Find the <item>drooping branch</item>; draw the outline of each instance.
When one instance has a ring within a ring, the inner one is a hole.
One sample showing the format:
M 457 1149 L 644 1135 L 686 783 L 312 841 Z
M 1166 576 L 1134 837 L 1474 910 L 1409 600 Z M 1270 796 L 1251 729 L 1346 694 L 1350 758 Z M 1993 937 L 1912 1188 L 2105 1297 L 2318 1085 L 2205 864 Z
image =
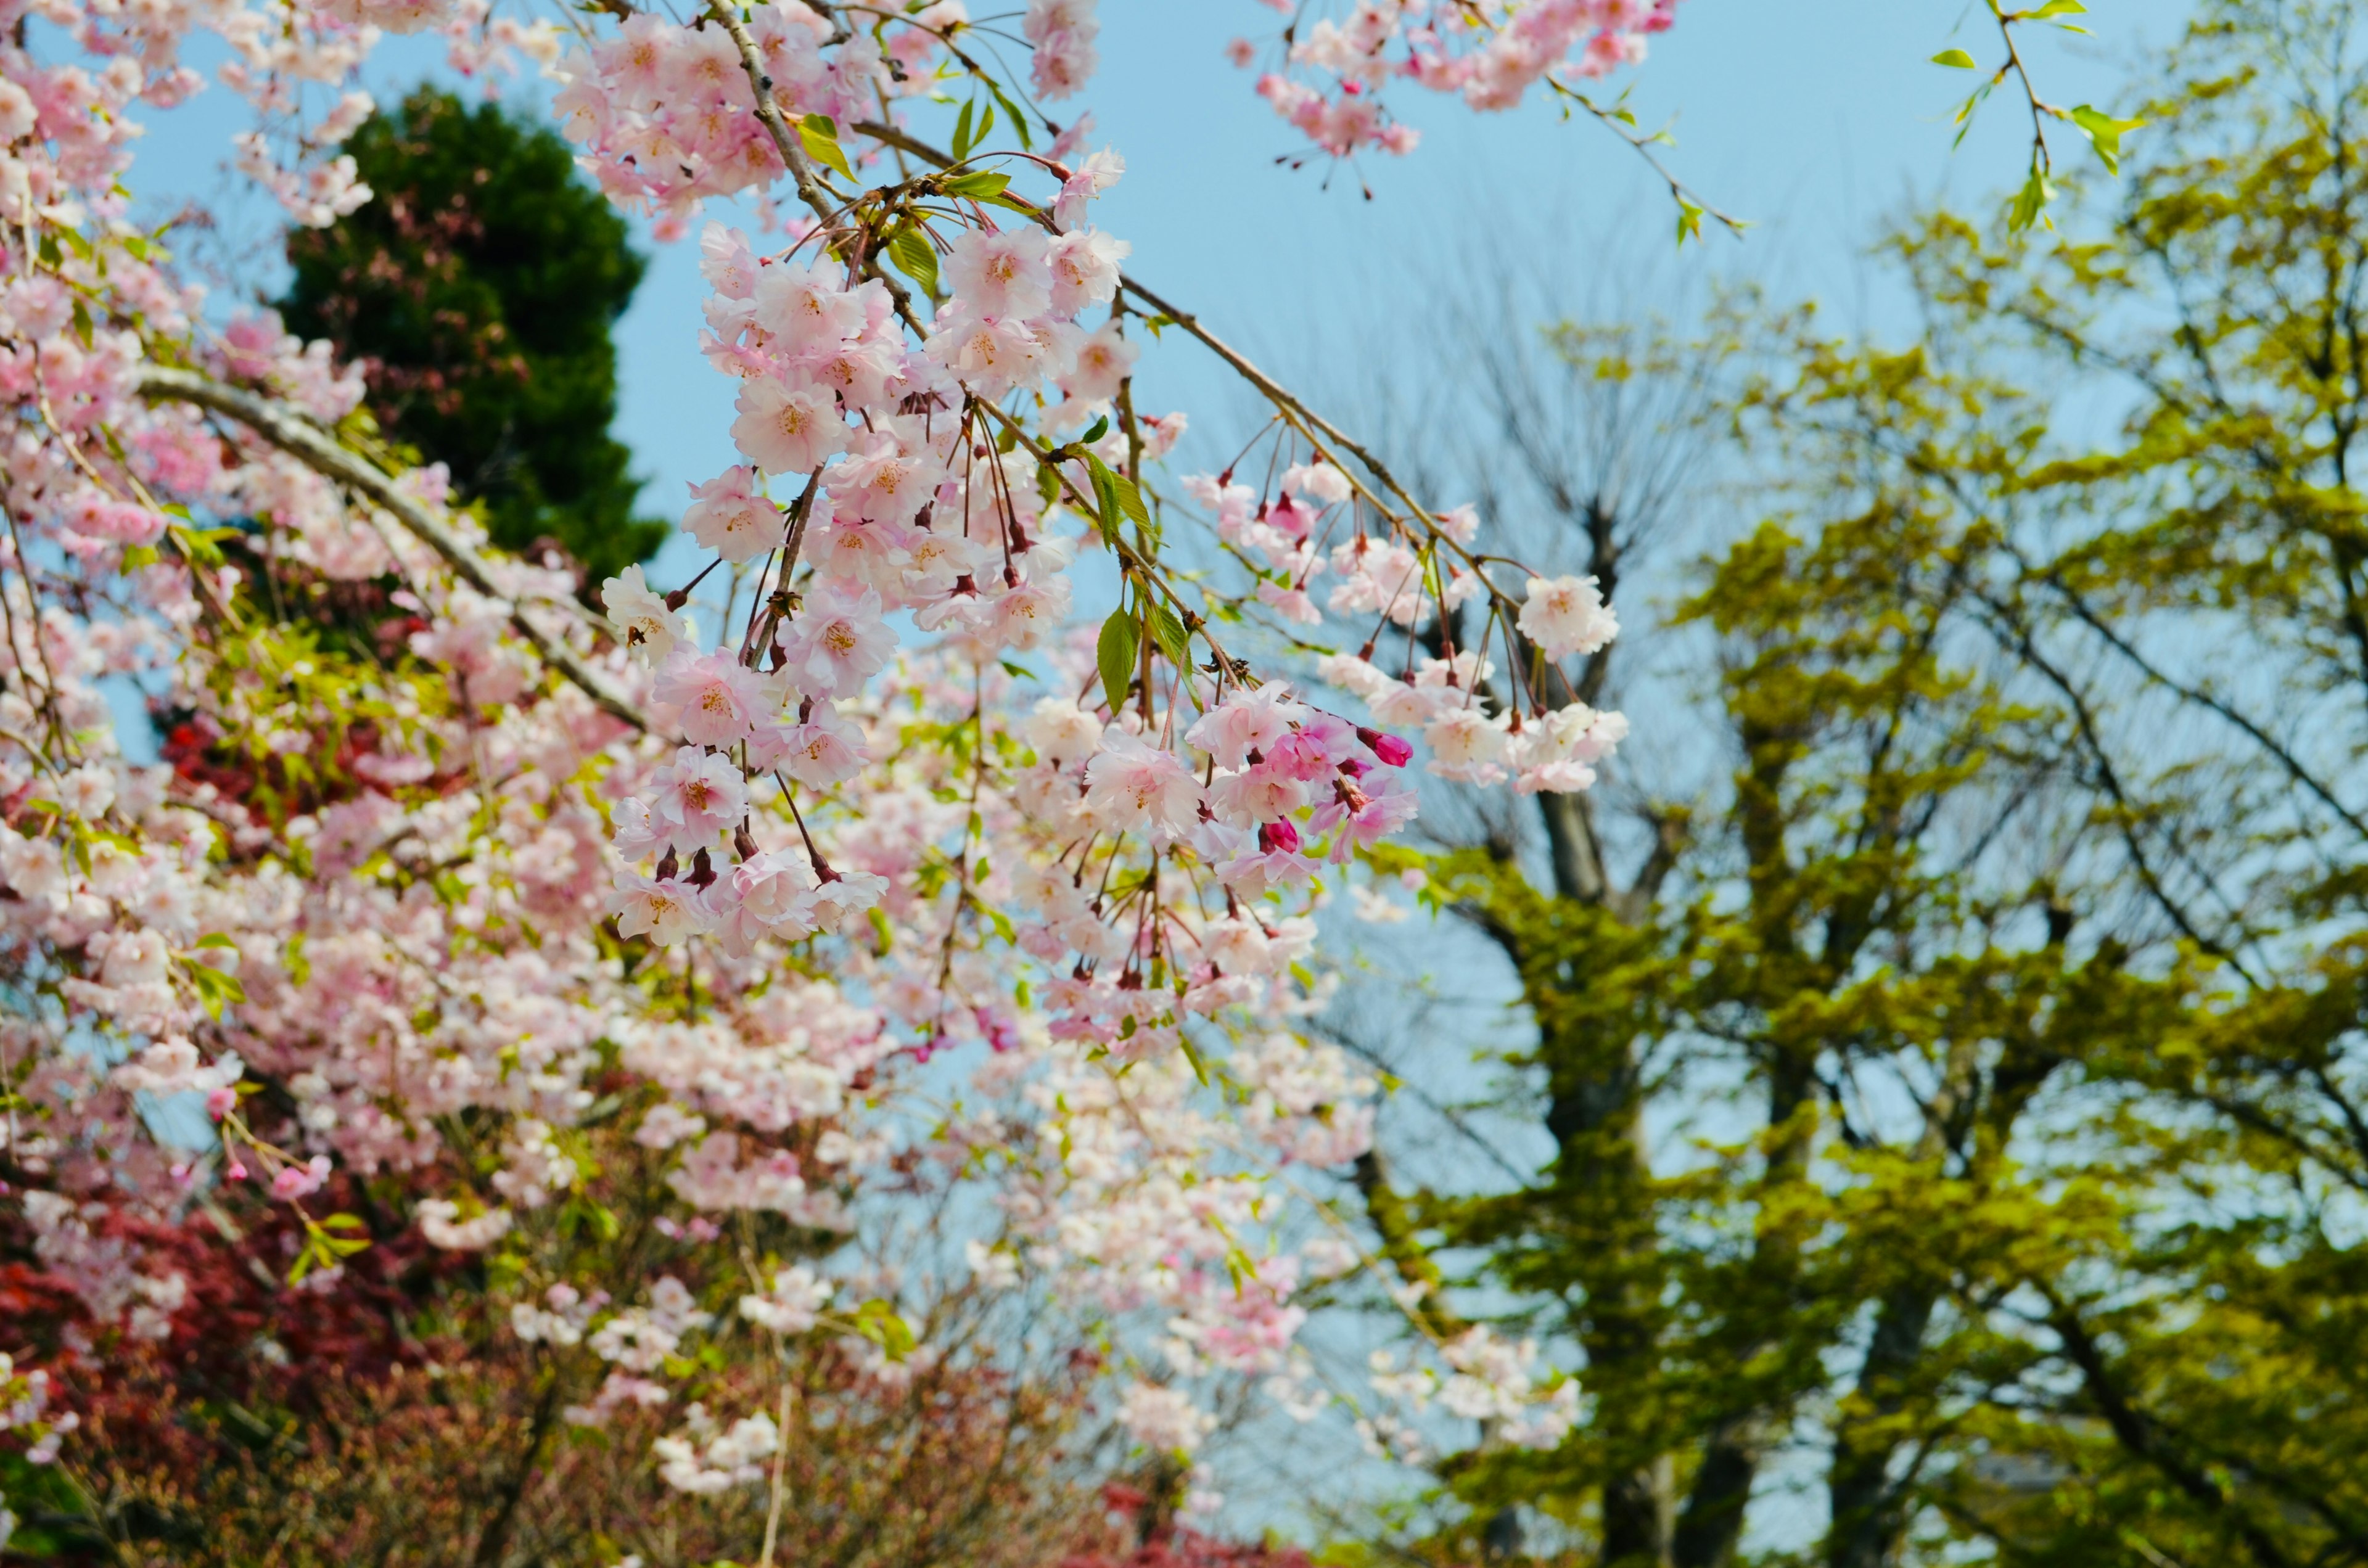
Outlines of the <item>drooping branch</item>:
M 149 400 L 188 403 L 233 419 L 310 468 L 378 505 L 445 561 L 473 589 L 509 607 L 511 624 L 545 661 L 610 715 L 644 733 L 654 727 L 647 716 L 558 637 L 537 626 L 497 582 L 491 563 L 441 517 L 399 488 L 395 481 L 292 405 L 183 369 L 153 366 L 142 370 L 140 390 Z

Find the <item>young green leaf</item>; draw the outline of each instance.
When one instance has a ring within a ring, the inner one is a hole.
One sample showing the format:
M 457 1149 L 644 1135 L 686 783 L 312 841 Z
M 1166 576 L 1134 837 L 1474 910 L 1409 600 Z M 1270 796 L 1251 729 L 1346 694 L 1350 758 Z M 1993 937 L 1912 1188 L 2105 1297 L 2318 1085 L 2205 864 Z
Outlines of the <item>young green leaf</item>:
M 967 199 L 985 200 L 998 196 L 1009 183 L 1009 176 L 998 172 L 985 170 L 973 170 L 945 178 L 941 187 L 948 195 Z
M 984 79 L 988 90 L 1011 121 L 1023 151 L 1032 151 L 1032 144 L 1027 115 L 1007 97 L 1000 85 L 990 75 Z
M 800 122 L 800 138 L 807 154 L 852 182 L 856 176 L 837 140 L 835 121 L 828 115 L 810 114 Z
M 1180 669 L 1189 669 L 1190 664 L 1190 637 L 1186 629 L 1171 609 L 1164 604 L 1155 608 L 1151 619 L 1152 630 L 1156 642 L 1162 653 Z
M 1108 704 L 1114 714 L 1122 708 L 1133 677 L 1139 644 L 1138 628 L 1132 613 L 1122 606 L 1106 620 L 1098 638 L 1097 661 Z
M 1950 49 L 1931 57 L 1932 62 L 1945 66 L 1961 69 L 1977 69 L 1977 62 L 1969 52 L 1962 49 Z
M 1115 497 L 1116 510 L 1140 524 L 1148 526 L 1150 520 L 1147 507 L 1135 485 L 1124 476 L 1109 468 L 1099 457 L 1089 453 L 1087 457 L 1089 472 L 1093 476 L 1098 494 L 1107 486 L 1110 494 Z M 1114 519 L 1108 527 L 1115 527 Z
M 900 269 L 933 298 L 939 292 L 939 276 L 936 251 L 928 235 L 916 226 L 899 231 L 886 246 L 891 258 Z
M 1115 475 L 1097 459 L 1088 457 L 1089 477 L 1094 491 L 1098 513 L 1097 522 L 1105 544 L 1114 551 L 1120 547 L 1121 540 L 1121 508 L 1115 488 Z
M 2100 159 L 2112 173 L 2118 173 L 2121 137 L 2146 123 L 2143 119 L 2119 119 L 2085 103 L 2071 111 L 2071 119 L 2092 144 Z
M 891 1361 L 902 1361 L 915 1348 L 916 1341 L 913 1332 L 889 1302 L 876 1299 L 864 1302 L 855 1316 L 854 1326 L 857 1332 L 881 1347 Z
M 2041 219 L 2056 191 L 2043 169 L 2034 163 L 2025 182 L 2013 200 L 2009 216 L 2009 228 L 2013 233 L 2026 231 Z

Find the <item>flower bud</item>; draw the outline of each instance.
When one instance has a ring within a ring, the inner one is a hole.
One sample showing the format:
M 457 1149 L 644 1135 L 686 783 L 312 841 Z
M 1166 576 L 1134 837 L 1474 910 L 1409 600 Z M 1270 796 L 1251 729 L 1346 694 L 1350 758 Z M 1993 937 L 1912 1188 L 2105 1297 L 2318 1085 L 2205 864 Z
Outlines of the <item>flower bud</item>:
M 1371 750 L 1383 765 L 1394 767 L 1403 767 L 1412 759 L 1413 752 L 1410 744 L 1401 737 L 1366 726 L 1360 726 L 1355 731 L 1358 740 Z

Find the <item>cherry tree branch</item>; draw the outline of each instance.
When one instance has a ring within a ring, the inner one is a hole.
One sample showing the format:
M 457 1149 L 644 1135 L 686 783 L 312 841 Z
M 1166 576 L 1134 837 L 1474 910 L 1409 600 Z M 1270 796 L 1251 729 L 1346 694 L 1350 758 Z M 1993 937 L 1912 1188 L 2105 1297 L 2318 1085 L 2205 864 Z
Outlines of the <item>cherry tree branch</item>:
M 400 488 L 391 477 L 338 442 L 331 434 L 291 404 L 233 387 L 189 370 L 151 366 L 141 372 L 140 392 L 150 400 L 188 403 L 233 419 L 313 470 L 362 495 L 395 517 L 408 532 L 430 547 L 472 588 L 508 608 L 511 624 L 542 658 L 612 717 L 645 733 L 654 728 L 648 717 L 560 638 L 539 628 L 497 581 L 492 564 L 442 518 Z

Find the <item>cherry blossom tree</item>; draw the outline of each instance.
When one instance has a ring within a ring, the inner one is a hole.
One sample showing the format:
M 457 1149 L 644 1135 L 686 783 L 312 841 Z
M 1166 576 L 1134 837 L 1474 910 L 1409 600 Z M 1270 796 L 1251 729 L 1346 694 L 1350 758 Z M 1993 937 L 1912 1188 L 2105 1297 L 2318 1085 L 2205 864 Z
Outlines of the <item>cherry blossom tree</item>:
M 1358 1242 L 1301 1180 L 1366 1150 L 1377 1085 L 1296 1025 L 1322 1002 L 1311 912 L 1417 812 L 1411 771 L 1528 793 L 1584 790 L 1627 725 L 1577 699 L 1557 666 L 1617 634 L 1596 585 L 1479 551 L 1472 510 L 1408 490 L 1385 461 L 1136 277 L 1093 205 L 1125 172 L 1084 110 L 1099 47 L 1092 0 L 1030 0 L 1020 17 L 799 0 L 673 16 L 615 0 L 559 24 L 494 14 L 487 0 L 164 0 L 147 6 L 7 0 L 0 54 L 0 388 L 17 411 L 0 507 L 0 940 L 12 1002 L 0 1028 L 7 1221 L 51 1295 L 8 1365 L 7 1442 L 71 1467 L 89 1390 L 193 1321 L 187 1233 L 287 1240 L 243 1255 L 302 1306 L 454 1267 L 473 1271 L 512 1339 L 581 1368 L 580 1426 L 656 1426 L 648 1460 L 678 1492 L 764 1494 L 763 1562 L 777 1555 L 803 1366 L 927 1361 L 936 1309 L 956 1288 L 1019 1291 L 1108 1351 L 1099 1399 L 1131 1440 L 1189 1475 L 1221 1387 L 1251 1384 L 1302 1415 L 1347 1400 L 1377 1433 L 1406 1382 L 1327 1386 L 1297 1342 L 1309 1285 L 1365 1267 Z M 699 486 L 682 527 L 715 558 L 689 587 L 662 593 L 628 568 L 586 612 L 559 566 L 502 554 L 438 468 L 402 470 L 376 439 L 358 373 L 261 314 L 219 318 L 130 211 L 142 113 L 219 89 L 253 109 L 234 158 L 302 225 L 323 226 L 370 199 L 337 145 L 372 109 L 359 72 L 383 35 L 438 32 L 463 72 L 542 71 L 562 131 L 611 201 L 700 254 L 707 324 L 693 350 L 737 384 L 734 467 Z M 1634 67 L 1676 0 L 1362 1 L 1234 49 L 1313 157 L 1413 149 L 1387 96 L 1423 88 L 1489 111 Z M 1148 333 L 1166 330 L 1214 352 L 1270 409 L 1249 449 L 1217 474 L 1165 474 L 1186 416 L 1138 408 L 1131 372 Z M 1573 1419 L 1576 1385 L 1474 1328 L 1431 1358 L 1502 1443 L 1553 1444 Z M 902 1203 L 981 1214 L 958 1258 L 883 1267 Z M 165 714 L 162 763 L 126 756 L 107 692 L 131 686 Z M 706 1402 L 702 1345 L 762 1347 Z M 589 1257 L 575 1239 L 631 1226 L 668 1241 Z M 211 84 L 182 58 L 204 31 L 226 55 Z M 1116 604 L 1079 625 L 1081 561 Z M 1314 648 L 1315 685 L 1269 655 Z

